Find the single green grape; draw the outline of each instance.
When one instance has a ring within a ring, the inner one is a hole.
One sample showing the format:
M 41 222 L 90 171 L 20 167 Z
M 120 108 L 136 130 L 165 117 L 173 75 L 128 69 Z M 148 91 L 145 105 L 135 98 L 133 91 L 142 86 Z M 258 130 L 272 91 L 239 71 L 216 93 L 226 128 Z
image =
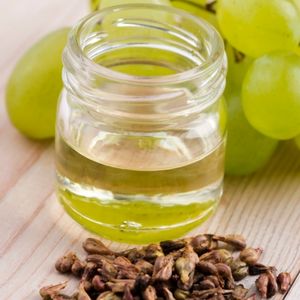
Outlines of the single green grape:
M 226 96 L 228 112 L 228 135 L 226 153 L 226 161 L 225 170 L 227 175 L 248 175 L 260 169 L 269 161 L 276 149 L 278 144 L 278 141 L 265 136 L 258 132 L 250 125 L 245 116 L 243 111 L 239 89 Z
M 62 62 L 61 55 L 66 44 L 69 28 L 63 28 L 52 33 L 44 37 L 27 51 L 18 62 L 9 79 L 6 91 L 6 104 L 9 117 L 11 121 L 17 129 L 27 136 L 32 138 L 41 139 L 53 137 L 55 133 L 55 122 L 57 101 L 63 85 L 61 77 L 62 69 Z
M 298 148 L 300 149 L 300 135 L 295 138 L 295 142 Z
M 219 29 L 218 22 L 215 14 L 205 8 L 206 0 L 200 1 L 195 1 L 175 0 L 171 0 L 171 5 L 179 9 L 184 10 L 196 16 L 205 20 L 215 27 L 217 29 Z
M 300 39 L 300 9 L 290 0 L 244 0 L 240 1 L 234 0 L 219 0 L 217 7 L 217 16 L 220 28 L 226 39 L 237 49 L 253 57 L 257 57 L 275 51 L 281 50 L 298 51 Z
M 226 86 L 225 95 L 229 94 L 236 91 L 236 90 L 240 90 L 241 87 L 245 76 L 249 68 L 253 61 L 253 59 L 248 56 L 247 56 L 235 49 L 230 45 L 227 42 L 226 47 L 226 52 L 228 60 L 227 84 Z
M 247 74 L 243 83 L 242 91 L 243 105 L 246 116 L 252 126 L 262 133 L 270 137 L 277 139 L 290 139 L 300 134 L 300 86 L 299 82 L 300 76 L 300 56 L 289 53 L 272 53 L 264 56 L 254 61 Z
M 108 7 L 125 4 L 155 4 L 164 5 L 170 5 L 170 1 L 168 0 L 127 0 L 124 4 L 124 0 L 90 0 L 90 5 L 92 10 L 102 9 Z

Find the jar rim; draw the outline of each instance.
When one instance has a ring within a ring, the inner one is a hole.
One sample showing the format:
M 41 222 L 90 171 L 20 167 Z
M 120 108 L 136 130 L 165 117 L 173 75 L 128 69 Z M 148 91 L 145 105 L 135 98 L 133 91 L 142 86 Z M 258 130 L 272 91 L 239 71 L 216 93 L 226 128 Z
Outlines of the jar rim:
M 223 64 L 224 60 L 224 46 L 223 39 L 215 28 L 205 20 L 182 10 L 176 8 L 163 5 L 153 4 L 123 4 L 121 5 L 113 6 L 89 14 L 80 21 L 71 31 L 70 36 L 74 53 L 79 57 L 81 62 L 88 67 L 90 71 L 97 75 L 99 75 L 112 80 L 116 80 L 133 84 L 153 85 L 157 85 L 190 81 L 195 79 L 206 73 L 206 72 Z M 79 39 L 81 31 L 84 27 L 92 18 L 97 17 L 101 20 L 106 16 L 112 13 L 131 8 L 142 8 L 170 12 L 193 21 L 197 25 L 207 31 L 210 39 L 211 50 L 209 55 L 201 65 L 198 65 L 184 71 L 169 75 L 149 76 L 144 76 L 132 75 L 114 70 L 97 63 L 85 54 L 80 43 Z

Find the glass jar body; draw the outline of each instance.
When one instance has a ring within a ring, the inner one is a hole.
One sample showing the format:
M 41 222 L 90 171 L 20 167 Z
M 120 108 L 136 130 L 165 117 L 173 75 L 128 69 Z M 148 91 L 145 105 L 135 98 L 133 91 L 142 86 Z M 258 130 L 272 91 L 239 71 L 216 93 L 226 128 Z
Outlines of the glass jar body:
M 185 70 L 178 70 L 178 62 L 183 53 L 173 47 L 168 56 L 166 41 L 161 39 L 163 31 L 150 32 L 145 26 L 147 40 L 139 44 L 137 36 L 145 36 L 132 32 L 136 39 L 129 35 L 125 41 L 118 32 L 114 31 L 114 47 L 106 47 L 107 53 L 97 56 L 97 63 L 113 71 L 109 78 L 104 74 L 97 74 L 97 78 L 87 82 L 79 81 L 80 75 L 72 67 L 74 61 L 72 45 L 66 49 L 64 79 L 66 87 L 62 94 L 58 109 L 56 141 L 56 163 L 58 187 L 58 195 L 67 212 L 76 220 L 88 229 L 111 239 L 129 242 L 142 243 L 178 237 L 201 223 L 213 213 L 221 196 L 224 167 L 224 155 L 226 124 L 226 115 L 224 101 L 221 96 L 224 86 L 225 63 L 219 63 L 218 68 L 219 80 L 210 81 L 211 85 L 203 84 L 203 78 L 211 78 L 211 72 L 202 78 L 196 77 L 178 80 L 176 76 Z M 109 24 L 115 24 L 115 18 L 119 18 L 121 12 L 115 10 L 116 15 L 109 14 Z M 97 93 L 92 96 L 85 89 L 94 85 L 92 91 Z M 143 10 L 154 10 L 153 6 L 142 6 Z M 170 25 L 170 18 L 167 7 L 165 15 Z M 108 67 L 112 54 L 115 60 Z M 128 77 L 122 77 L 124 73 L 129 73 Z M 154 35 L 160 44 L 154 42 Z M 181 63 L 180 69 L 188 63 Z M 169 14 L 177 14 L 176 9 Z M 126 25 L 131 22 L 128 16 Z M 131 13 L 134 8 L 127 8 Z

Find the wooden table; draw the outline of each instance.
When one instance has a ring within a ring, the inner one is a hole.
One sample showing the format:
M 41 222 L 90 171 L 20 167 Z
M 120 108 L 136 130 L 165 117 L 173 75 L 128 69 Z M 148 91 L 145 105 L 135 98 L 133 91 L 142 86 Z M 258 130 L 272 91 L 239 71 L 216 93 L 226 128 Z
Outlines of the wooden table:
M 0 112 L 0 284 L 0 300 L 40 299 L 37 293 L 40 286 L 66 279 L 53 270 L 53 262 L 63 253 L 71 248 L 80 252 L 82 240 L 89 234 L 66 215 L 57 201 L 53 192 L 54 178 L 53 155 L 53 142 L 33 142 L 20 135 L 10 124 L 6 115 L 4 97 L 5 84 L 12 68 L 25 49 L 46 33 L 59 27 L 72 24 L 88 11 L 87 0 L 53 0 L 49 1 L 31 0 L 12 0 L 0 2 L 0 89 L 1 93 Z M 295 281 L 287 297 L 278 296 L 273 299 L 300 300 L 300 222 L 300 153 L 290 141 L 281 146 L 269 165 L 256 175 L 243 178 L 226 178 L 225 195 L 215 216 L 195 232 L 242 233 L 248 238 L 249 244 L 263 247 L 265 251 L 263 259 L 263 263 L 276 265 L 278 269 L 291 271 Z M 112 247 L 117 249 L 125 246 L 116 243 L 106 242 Z

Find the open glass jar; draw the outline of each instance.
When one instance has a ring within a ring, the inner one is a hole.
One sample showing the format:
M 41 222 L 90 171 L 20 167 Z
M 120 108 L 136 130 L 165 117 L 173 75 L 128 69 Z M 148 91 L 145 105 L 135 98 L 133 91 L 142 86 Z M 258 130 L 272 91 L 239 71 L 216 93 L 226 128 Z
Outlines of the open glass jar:
M 124 5 L 103 10 L 90 15 L 84 19 L 72 30 L 64 55 L 64 69 L 63 76 L 65 88 L 62 93 L 58 110 L 56 140 L 56 161 L 58 188 L 58 196 L 68 213 L 87 229 L 114 240 L 141 243 L 179 237 L 209 217 L 215 209 L 222 192 L 226 127 L 226 112 L 222 95 L 225 86 L 226 58 L 222 39 L 210 25 L 193 16 L 176 9 L 155 5 Z

